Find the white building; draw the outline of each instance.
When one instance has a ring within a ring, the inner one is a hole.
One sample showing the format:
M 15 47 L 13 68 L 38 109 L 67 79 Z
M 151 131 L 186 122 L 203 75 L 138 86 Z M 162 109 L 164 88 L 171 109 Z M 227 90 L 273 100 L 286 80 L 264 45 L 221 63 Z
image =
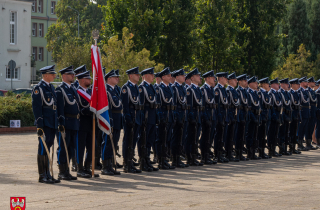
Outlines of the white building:
M 31 81 L 31 11 L 32 1 L 28 0 L 0 0 L 0 89 L 11 90 L 9 89 L 24 88 L 29 88 Z M 8 68 L 8 64 L 10 60 L 14 60 L 16 63 L 16 67 L 12 74 L 11 73 Z

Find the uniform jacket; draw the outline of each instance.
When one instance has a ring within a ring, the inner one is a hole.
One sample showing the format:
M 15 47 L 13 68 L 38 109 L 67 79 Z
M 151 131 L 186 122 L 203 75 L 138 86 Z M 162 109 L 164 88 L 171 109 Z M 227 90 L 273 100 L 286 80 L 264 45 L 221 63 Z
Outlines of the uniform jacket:
M 174 103 L 174 97 L 172 88 L 169 86 L 167 86 L 163 83 L 161 83 L 158 87 L 157 89 L 159 94 L 158 97 L 159 97 L 158 99 L 160 104 L 159 111 L 160 111 L 159 114 L 160 120 L 168 120 L 168 123 L 173 123 L 174 121 L 174 114 L 172 110 L 175 104 Z M 169 105 L 171 108 L 169 111 L 167 108 Z
M 248 104 L 250 108 L 249 114 L 249 118 L 250 120 L 256 122 L 254 123 L 259 123 L 260 119 L 260 98 L 257 91 L 250 88 L 248 88 Z
M 199 87 L 193 84 L 186 89 L 187 93 L 187 103 L 190 107 L 188 114 L 188 119 L 189 121 L 193 121 L 195 118 L 197 121 L 197 123 L 201 124 L 201 117 L 202 115 L 201 108 L 203 105 L 202 95 L 201 91 Z
M 301 87 L 300 88 L 298 91 L 299 96 L 301 105 L 301 118 L 304 119 L 309 119 L 310 117 L 310 100 L 308 91 Z
M 108 96 L 109 108 L 109 116 L 111 120 L 111 125 L 114 129 L 121 130 L 123 126 L 123 113 L 122 115 L 123 106 L 121 101 L 120 94 L 116 88 L 117 87 L 116 85 L 113 89 L 110 85 L 106 84 L 106 88 Z
M 80 131 L 91 132 L 92 130 L 93 113 L 90 110 L 90 103 L 86 100 L 80 95 L 79 94 L 79 99 L 80 117 L 80 124 L 79 129 Z M 92 94 L 92 90 L 90 89 L 85 90 L 84 88 L 79 85 L 78 88 L 84 91 L 88 94 L 90 95 Z
M 239 96 L 240 104 L 239 111 L 238 109 L 239 122 L 243 122 L 247 121 L 248 115 L 248 110 L 247 112 L 245 108 L 248 108 L 248 94 L 247 90 L 240 86 L 238 86 L 237 91 Z
M 156 125 L 157 115 L 157 110 L 156 106 L 158 102 L 157 101 L 157 95 L 156 90 L 153 86 L 152 84 L 149 84 L 145 81 L 143 81 L 139 86 L 139 88 L 141 104 L 144 104 L 144 109 L 142 110 L 143 114 L 143 116 L 148 119 L 146 119 L 148 124 Z M 145 121 L 145 119 L 141 119 L 144 121 Z M 146 113 L 148 113 L 147 117 L 146 114 Z
M 228 86 L 226 89 L 228 97 L 228 101 L 230 106 L 228 110 L 228 117 L 230 122 L 239 122 L 239 118 L 238 114 L 240 101 L 239 100 L 239 96 L 237 91 L 232 86 Z
M 261 112 L 260 117 L 261 121 L 266 122 L 271 119 L 271 110 L 270 112 L 271 104 L 271 99 L 267 91 L 262 88 L 261 87 L 258 93 L 258 94 L 260 98 L 260 104 Z
M 300 95 L 299 97 L 298 91 L 293 90 L 292 88 L 289 92 L 290 94 L 291 101 L 292 115 L 292 119 L 294 120 L 298 120 L 300 121 L 301 120 L 300 107 L 301 109 Z
M 174 102 L 176 105 L 176 110 L 175 112 L 176 120 L 181 123 L 187 121 L 187 116 L 186 118 L 187 110 L 187 104 L 186 93 L 187 95 L 186 88 L 182 85 L 181 85 L 177 82 L 175 82 L 172 86 L 173 93 L 174 97 Z
M 269 95 L 272 101 L 271 116 L 271 120 L 276 121 L 280 121 L 281 119 L 281 114 L 280 116 L 282 105 L 282 99 L 280 93 L 275 90 L 271 88 L 270 92 L 269 90 Z
M 292 121 L 291 104 L 291 98 L 289 92 L 284 90 L 285 89 L 280 88 L 278 91 L 280 94 L 282 99 L 283 109 L 282 119 L 286 121 L 290 121 L 290 122 Z
M 217 104 L 217 117 L 218 123 L 223 123 L 221 124 L 229 123 L 228 115 L 227 111 L 228 107 L 228 98 L 226 90 L 222 85 L 218 83 L 215 87 L 214 89 L 215 93 L 215 101 Z
M 201 89 L 203 101 L 203 104 L 205 108 L 205 113 L 204 118 L 209 120 L 216 121 L 216 114 L 217 116 L 216 107 L 217 106 L 215 100 L 214 88 L 210 86 L 209 87 L 206 83 L 199 89 Z

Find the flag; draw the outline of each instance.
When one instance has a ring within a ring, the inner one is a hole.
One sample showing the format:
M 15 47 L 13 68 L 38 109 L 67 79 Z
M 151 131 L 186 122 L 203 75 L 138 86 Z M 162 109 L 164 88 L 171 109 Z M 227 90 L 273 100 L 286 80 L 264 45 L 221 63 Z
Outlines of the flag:
M 86 101 L 90 103 L 91 101 L 91 97 L 88 93 L 81 89 L 78 89 L 77 92 L 79 95 L 83 97 Z
M 110 118 L 109 119 L 108 106 L 108 99 L 106 90 L 105 85 L 104 77 L 103 73 L 100 53 L 100 49 L 96 46 L 92 45 L 91 50 L 92 69 L 93 73 L 93 82 L 91 99 L 90 106 L 90 110 L 94 113 L 95 113 L 98 120 L 98 126 L 104 133 L 109 134 L 111 133 Z

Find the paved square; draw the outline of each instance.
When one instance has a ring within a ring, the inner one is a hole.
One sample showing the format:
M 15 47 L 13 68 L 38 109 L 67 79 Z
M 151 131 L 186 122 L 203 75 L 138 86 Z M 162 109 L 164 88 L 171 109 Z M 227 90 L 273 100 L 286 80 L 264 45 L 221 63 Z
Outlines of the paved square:
M 63 181 L 59 184 L 50 185 L 38 183 L 38 176 L 36 160 L 37 146 L 37 138 L 35 134 L 18 134 L 14 135 L 0 135 L 1 146 L 0 151 L 0 209 L 10 209 L 10 197 L 17 196 L 26 197 L 26 209 L 113 209 L 229 209 L 320 209 L 320 150 L 303 152 L 303 154 L 257 161 L 250 160 L 246 162 L 219 164 L 211 166 L 195 167 L 165 171 L 136 174 L 122 174 L 118 176 L 100 176 L 100 178 L 86 179 L 79 179 L 75 181 Z M 55 157 L 54 172 L 56 178 L 58 170 Z M 55 141 L 55 150 L 58 145 Z

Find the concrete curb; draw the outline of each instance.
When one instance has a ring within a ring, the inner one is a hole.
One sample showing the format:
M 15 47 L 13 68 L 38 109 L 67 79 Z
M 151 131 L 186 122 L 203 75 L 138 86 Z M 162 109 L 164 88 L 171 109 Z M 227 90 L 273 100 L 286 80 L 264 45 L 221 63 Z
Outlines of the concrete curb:
M 7 134 L 22 133 L 32 132 L 36 132 L 37 128 L 35 126 L 31 126 L 29 127 L 13 128 L 0 128 L 0 135 L 3 134 Z

